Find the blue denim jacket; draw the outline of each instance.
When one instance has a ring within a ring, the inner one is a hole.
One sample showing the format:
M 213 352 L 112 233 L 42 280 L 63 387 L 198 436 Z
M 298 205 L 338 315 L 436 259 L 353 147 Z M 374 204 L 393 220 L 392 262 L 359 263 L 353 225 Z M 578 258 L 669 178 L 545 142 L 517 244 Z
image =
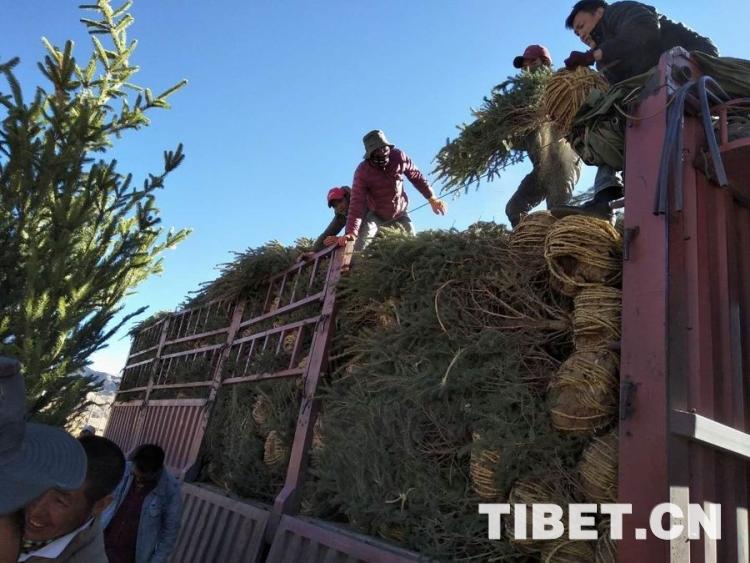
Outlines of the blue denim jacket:
M 180 483 L 164 469 L 156 486 L 147 496 L 144 501 L 139 522 L 135 563 L 166 563 L 176 544 L 181 522 L 182 502 L 180 490 Z M 121 505 L 127 494 L 133 481 L 133 476 L 131 471 L 132 463 L 128 462 L 123 478 L 113 494 L 113 501 L 102 515 L 102 527 L 106 528 Z

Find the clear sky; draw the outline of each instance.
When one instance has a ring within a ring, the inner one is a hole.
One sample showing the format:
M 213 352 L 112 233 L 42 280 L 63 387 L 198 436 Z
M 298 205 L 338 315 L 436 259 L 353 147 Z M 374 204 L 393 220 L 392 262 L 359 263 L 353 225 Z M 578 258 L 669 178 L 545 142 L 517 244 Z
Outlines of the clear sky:
M 215 0 L 211 1 L 135 0 L 130 36 L 140 42 L 132 61 L 142 67 L 135 82 L 158 91 L 185 77 L 190 84 L 171 99 L 173 110 L 152 113 L 152 127 L 119 140 L 113 152 L 123 171 L 132 171 L 137 178 L 161 168 L 162 152 L 183 141 L 187 157 L 158 198 L 165 226 L 194 228 L 193 236 L 165 257 L 165 273 L 144 283 L 125 303 L 128 311 L 147 304 L 150 312 L 175 308 L 189 291 L 215 276 L 215 266 L 232 258 L 230 253 L 277 239 L 289 245 L 299 236 L 317 236 L 331 218 L 323 197 L 330 186 L 348 184 L 362 155 L 362 134 L 379 127 L 427 173 L 433 168 L 433 158 L 448 137 L 456 136 L 455 126 L 470 119 L 469 107 L 477 107 L 494 86 L 515 72 L 510 61 L 530 43 L 545 43 L 558 67 L 571 50 L 584 48 L 563 24 L 573 1 L 512 2 L 505 0 L 306 0 Z M 35 63 L 43 57 L 42 35 L 58 45 L 73 38 L 79 59 L 87 58 L 91 45 L 79 20 L 78 0 L 4 0 L 0 58 L 22 57 L 18 76 L 27 91 L 41 80 Z M 750 0 L 663 0 L 655 4 L 659 11 L 713 38 L 723 55 L 750 58 Z M 451 201 L 447 217 L 436 217 L 425 207 L 412 216 L 417 228 L 463 228 L 479 219 L 503 221 L 506 201 L 530 167 L 525 162 L 506 172 L 500 179 Z M 115 373 L 123 367 L 130 342 L 121 333 L 93 358 L 93 369 Z M 592 170 L 587 170 L 578 186 L 583 190 L 593 182 Z M 420 195 L 408 185 L 413 208 L 423 202 Z

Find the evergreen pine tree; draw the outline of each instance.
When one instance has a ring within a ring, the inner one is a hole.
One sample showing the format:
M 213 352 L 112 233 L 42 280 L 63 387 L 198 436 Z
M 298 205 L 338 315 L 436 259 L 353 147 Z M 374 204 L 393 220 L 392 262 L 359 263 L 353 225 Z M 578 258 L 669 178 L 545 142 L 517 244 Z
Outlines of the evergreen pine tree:
M 93 17 L 81 20 L 88 28 L 94 49 L 84 66 L 77 65 L 70 40 L 61 50 L 43 38 L 47 53 L 39 67 L 49 85 L 48 90 L 39 87 L 28 100 L 13 72 L 17 58 L 0 65 L 0 71 L 7 80 L 8 89 L 0 89 L 0 309 L 0 354 L 15 356 L 22 362 L 26 379 L 29 412 L 34 419 L 63 426 L 86 408 L 86 393 L 98 389 L 98 382 L 80 373 L 93 352 L 100 349 L 120 327 L 143 309 L 120 317 L 124 298 L 145 278 L 161 271 L 161 252 L 175 246 L 188 235 L 188 230 L 162 232 L 155 192 L 164 186 L 165 177 L 183 161 L 182 146 L 164 153 L 164 170 L 151 175 L 138 187 L 131 176 L 118 171 L 117 162 L 108 155 L 114 139 L 127 130 L 137 130 L 149 124 L 146 113 L 153 108 L 168 108 L 167 97 L 185 84 L 185 80 L 157 95 L 130 82 L 138 68 L 130 63 L 137 41 L 127 41 L 126 30 L 133 22 L 129 1 L 114 9 L 109 0 L 99 0 L 96 4 L 80 6 Z

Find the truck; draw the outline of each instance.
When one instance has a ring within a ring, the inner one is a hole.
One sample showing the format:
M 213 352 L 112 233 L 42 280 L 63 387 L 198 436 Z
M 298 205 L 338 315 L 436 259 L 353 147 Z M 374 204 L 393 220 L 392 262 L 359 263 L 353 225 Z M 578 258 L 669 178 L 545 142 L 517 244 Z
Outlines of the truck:
M 750 259 L 741 248 L 750 237 L 750 138 L 731 138 L 728 116 L 735 108 L 750 107 L 750 99 L 722 100 L 710 77 L 705 77 L 684 50 L 674 49 L 661 57 L 657 81 L 650 84 L 628 117 L 625 139 L 625 182 L 620 373 L 618 502 L 632 505 L 632 513 L 624 519 L 623 538 L 616 542 L 618 560 L 624 563 L 750 562 L 748 510 L 750 505 L 750 371 L 744 363 L 750 361 Z M 167 468 L 183 481 L 184 515 L 173 562 L 239 561 L 352 561 L 395 562 L 424 560 L 423 556 L 326 522 L 299 515 L 299 507 L 320 399 L 315 392 L 326 371 L 337 309 L 337 284 L 351 265 L 352 246 L 328 249 L 269 278 L 258 303 L 217 299 L 203 306 L 175 311 L 136 333 L 105 433 L 126 452 L 139 443 L 156 442 L 165 447 Z M 210 485 L 195 482 L 199 455 L 218 390 L 238 383 L 298 377 L 304 387 L 283 487 L 270 506 L 229 495 Z M 649 527 L 653 507 L 670 502 L 687 514 L 691 505 L 721 505 L 721 538 L 689 539 L 687 526 L 667 541 L 642 534 Z M 289 334 L 297 335 L 289 363 L 271 372 L 254 373 L 246 367 L 252 354 Z M 180 363 L 205 366 L 202 376 L 188 382 L 170 383 L 169 376 Z M 223 376 L 225 364 L 247 357 L 245 369 L 235 368 L 230 377 Z M 306 312 L 290 324 L 273 323 L 274 318 L 296 311 Z M 218 312 L 226 322 L 217 327 L 205 323 Z

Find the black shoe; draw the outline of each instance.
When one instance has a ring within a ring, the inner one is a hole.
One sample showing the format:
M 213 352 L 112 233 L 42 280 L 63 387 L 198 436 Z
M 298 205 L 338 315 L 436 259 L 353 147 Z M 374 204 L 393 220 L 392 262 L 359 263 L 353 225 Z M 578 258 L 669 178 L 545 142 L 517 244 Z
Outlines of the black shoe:
M 578 206 L 562 205 L 550 209 L 550 213 L 555 217 L 559 219 L 571 215 L 581 215 L 590 216 L 606 220 L 611 221 L 613 217 L 613 213 L 608 199 L 596 198 Z

